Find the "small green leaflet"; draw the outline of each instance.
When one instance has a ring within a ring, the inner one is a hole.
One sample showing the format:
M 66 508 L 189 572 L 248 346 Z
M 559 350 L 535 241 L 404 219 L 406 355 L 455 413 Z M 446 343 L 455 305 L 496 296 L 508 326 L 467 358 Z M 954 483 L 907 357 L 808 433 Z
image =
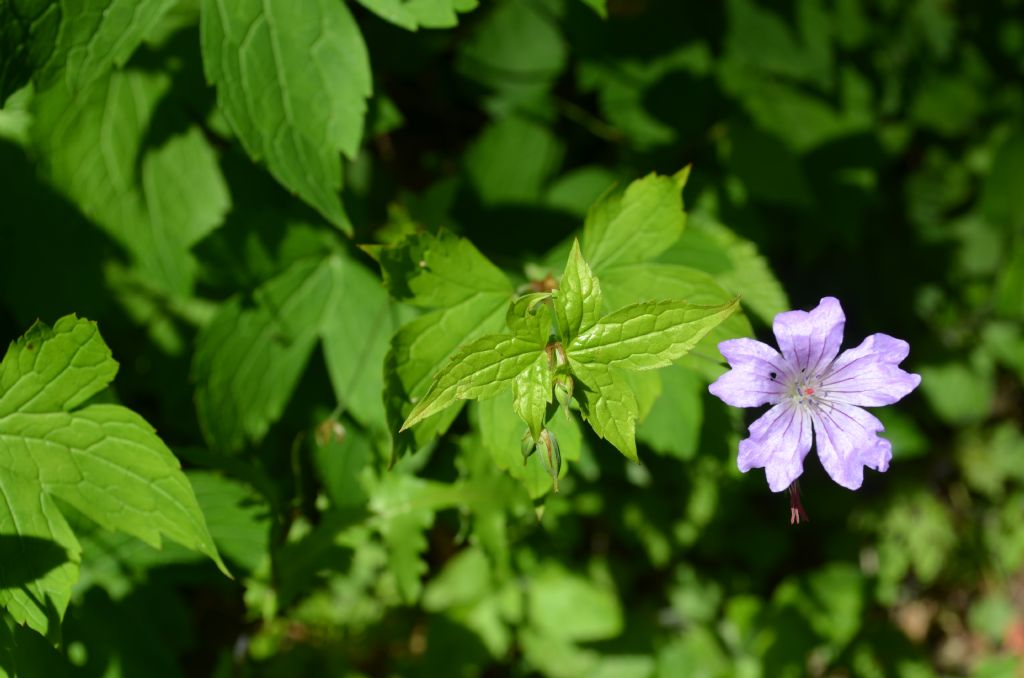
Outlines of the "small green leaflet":
M 565 341 L 571 341 L 579 334 L 581 327 L 588 328 L 595 323 L 600 314 L 602 299 L 600 284 L 581 254 L 578 240 L 574 242 L 555 297 L 555 311 L 561 335 Z
M 514 396 L 513 407 L 515 411 L 527 424 L 534 442 L 538 441 L 545 423 L 547 406 L 553 399 L 553 374 L 548 356 L 543 353 L 537 355 L 532 363 L 515 377 L 513 384 L 513 392 Z
M 177 460 L 143 418 L 123 406 L 101 404 L 80 406 L 108 385 L 118 368 L 93 322 L 66 315 L 51 328 L 39 322 L 9 348 L 0 367 L 0 491 L 5 499 L 0 510 L 0 537 L 32 557 L 15 568 L 0 571 L 0 601 L 18 621 L 44 634 L 55 634 L 77 576 L 78 544 L 52 499 L 57 498 L 105 528 L 126 532 L 157 548 L 165 537 L 209 556 L 226 573 L 192 489 Z
M 232 0 L 203 0 L 201 7 L 201 44 L 206 77 L 217 89 L 219 106 L 251 158 L 265 162 L 272 175 L 342 230 L 352 231 L 338 196 L 342 181 L 340 152 L 355 158 L 362 138 L 366 101 L 373 89 L 367 51 L 360 32 L 345 3 L 338 0 Z

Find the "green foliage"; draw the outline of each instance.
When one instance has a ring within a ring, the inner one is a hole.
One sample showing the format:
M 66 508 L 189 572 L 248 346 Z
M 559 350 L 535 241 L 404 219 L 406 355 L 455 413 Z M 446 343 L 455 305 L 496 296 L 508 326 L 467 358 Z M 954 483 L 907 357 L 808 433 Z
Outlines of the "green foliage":
M 740 0 L 706 3 L 639 0 L 0 0 L 0 211 L 6 256 L 0 269 L 0 331 L 12 343 L 0 370 L 0 674 L 23 676 L 637 676 L 1012 676 L 1020 663 L 1024 558 L 1024 206 L 1019 188 L 1024 176 L 1024 21 L 1020 1 Z M 811 453 L 800 484 L 811 523 L 788 526 L 787 496 L 770 494 L 760 472 L 738 473 L 735 452 L 754 414 L 726 407 L 706 390 L 724 369 L 717 343 L 742 336 L 768 340 L 776 313 L 810 307 L 827 294 L 843 301 L 847 347 L 874 331 L 905 339 L 922 388 L 894 407 L 874 409 L 893 445 L 893 463 L 854 493 L 833 485 Z
M 51 328 L 39 322 L 9 348 L 0 367 L 0 452 L 4 466 L 0 482 L 5 499 L 1 523 L 9 551 L 22 554 L 5 572 L 0 587 L 0 602 L 17 622 L 56 638 L 78 574 L 80 546 L 54 499 L 58 500 L 107 529 L 122 531 L 158 548 L 164 536 L 210 556 L 224 570 L 192 489 L 174 457 L 145 420 L 125 407 L 109 404 L 82 405 L 109 384 L 119 368 L 93 322 L 66 315 Z

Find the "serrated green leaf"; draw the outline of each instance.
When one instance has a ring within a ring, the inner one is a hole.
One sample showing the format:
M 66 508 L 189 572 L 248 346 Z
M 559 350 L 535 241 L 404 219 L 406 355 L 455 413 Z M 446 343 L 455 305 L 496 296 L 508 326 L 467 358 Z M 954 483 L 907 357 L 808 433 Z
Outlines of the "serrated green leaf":
M 583 256 L 597 275 L 602 279 L 604 269 L 612 265 L 642 262 L 655 258 L 679 239 L 685 224 L 681 192 L 689 173 L 684 170 L 673 177 L 651 174 L 630 184 L 624 192 L 607 194 L 591 207 L 585 222 L 582 243 Z
M 360 32 L 345 3 L 334 0 L 295 2 L 288 0 L 203 0 L 201 7 L 201 44 L 206 77 L 217 89 L 219 107 L 252 159 L 264 162 L 275 178 L 340 228 L 352 230 L 338 196 L 342 181 L 340 152 L 354 159 L 362 137 L 366 102 L 373 89 L 367 51 Z
M 596 324 L 571 342 L 565 351 L 572 362 L 587 364 L 602 364 L 637 370 L 652 369 L 667 366 L 687 353 L 697 342 L 738 308 L 738 300 L 715 306 L 698 306 L 684 302 L 671 300 L 654 302 L 643 302 L 626 307 L 604 317 Z
M 581 254 L 578 241 L 574 241 L 565 269 L 559 283 L 559 289 L 553 297 L 555 311 L 561 331 L 565 333 L 561 338 L 563 342 L 568 342 L 575 338 L 581 331 L 587 329 L 597 322 L 600 315 L 602 299 L 600 284 Z
M 222 223 L 231 201 L 214 152 L 198 127 L 191 124 L 184 110 L 171 110 L 158 120 L 157 110 L 172 84 L 167 74 L 128 70 L 101 77 L 74 95 L 62 82 L 34 97 L 32 105 L 35 117 L 32 132 L 35 149 L 47 178 L 91 219 L 127 251 L 151 283 L 176 296 L 190 293 L 197 265 L 189 249 Z M 155 132 L 169 134 L 160 147 L 144 147 L 144 137 Z M 170 125 L 179 125 L 185 131 L 164 129 Z
M 512 385 L 514 379 L 536 361 L 538 353 L 546 359 L 546 355 L 535 342 L 507 335 L 488 335 L 460 348 L 436 376 L 428 392 L 415 406 L 403 424 L 401 430 L 407 429 L 424 419 L 445 409 L 458 400 L 483 399 L 493 396 Z
M 53 639 L 59 638 L 61 621 L 70 601 L 72 589 L 79 576 L 81 549 L 78 541 L 62 515 L 48 495 L 41 494 L 39 485 L 0 473 L 0 492 L 5 500 L 0 503 L 0 548 L 7 554 L 18 554 L 18 558 L 7 558 L 0 573 L 0 604 L 18 624 L 23 624 Z M 0 454 L 7 454 L 1 447 Z
M 396 245 L 363 247 L 380 265 L 385 287 L 395 300 L 424 308 L 449 307 L 476 297 L 493 295 L 502 307 L 512 297 L 513 289 L 506 275 L 492 263 L 469 241 L 442 229 L 437 234 L 417 233 Z
M 506 276 L 480 253 L 469 241 L 442 231 L 436 235 L 418 234 L 395 246 L 365 248 L 380 264 L 386 287 L 393 298 L 426 308 L 440 307 L 405 324 L 392 337 L 385 363 L 385 404 L 389 426 L 394 434 L 392 457 L 396 458 L 413 449 L 417 449 L 447 429 L 459 411 L 458 405 L 422 423 L 410 433 L 396 434 L 412 410 L 414 401 L 420 401 L 426 394 L 436 373 L 461 346 L 487 334 L 501 331 L 514 290 Z
M 638 459 L 634 434 L 639 408 L 634 392 L 624 374 L 616 368 L 600 363 L 585 364 L 575 361 L 570 355 L 570 365 L 576 380 L 575 397 L 580 406 L 582 416 L 599 436 L 613 445 L 629 459 L 634 461 Z
M 729 303 L 735 296 L 721 287 L 710 275 L 698 269 L 672 264 L 650 263 L 612 265 L 603 274 L 606 302 L 613 308 L 620 308 L 637 302 L 668 298 L 683 300 L 693 304 L 709 306 Z M 693 354 L 709 360 L 707 366 L 712 367 L 719 362 L 718 343 L 731 338 L 749 336 L 753 333 L 748 320 L 743 314 L 738 312 L 731 315 L 713 328 L 698 344 L 693 350 Z M 711 379 L 718 378 L 716 373 Z
M 51 328 L 39 323 L 9 348 L 0 367 L 0 486 L 6 502 L 0 518 L 28 548 L 30 539 L 46 539 L 55 546 L 37 552 L 40 560 L 25 563 L 26 568 L 37 567 L 38 582 L 18 582 L 18 592 L 5 594 L 5 602 L 13 604 L 12 613 L 42 633 L 52 632 L 64 611 L 77 570 L 78 550 L 74 537 L 49 498 L 57 498 L 104 528 L 126 532 L 157 548 L 165 537 L 207 555 L 223 568 L 192 489 L 173 455 L 142 417 L 119 405 L 79 406 L 109 383 L 118 369 L 93 322 L 66 315 Z M 21 594 L 34 588 L 43 595 L 31 603 Z
M 551 334 L 552 326 L 552 319 L 550 303 L 545 303 L 552 297 L 551 293 L 543 292 L 523 295 L 510 304 L 506 317 L 506 325 L 513 335 L 524 340 L 537 342 L 540 347 L 546 345 Z
M 547 406 L 553 400 L 553 375 L 550 365 L 550 358 L 544 353 L 540 353 L 528 367 L 515 377 L 513 384 L 513 409 L 528 426 L 534 441 L 538 441 L 545 422 Z
M 359 3 L 385 20 L 411 31 L 423 28 L 433 29 L 455 27 L 458 23 L 458 13 L 464 13 L 475 9 L 478 5 L 477 0 L 358 0 Z
M 0 4 L 0 89 L 0 103 L 12 92 L 33 79 L 39 91 L 59 82 L 73 91 L 82 89 L 114 67 L 123 65 L 150 31 L 170 8 L 176 4 L 176 0 L 79 0 L 73 3 L 54 0 L 8 0 Z
M 256 307 L 247 308 L 239 297 L 226 302 L 211 322 L 198 336 L 192 371 L 196 383 L 196 408 L 204 433 L 217 450 L 232 451 L 241 448 L 247 440 L 259 441 L 284 410 L 314 348 L 328 311 L 334 308 L 333 301 L 339 292 L 338 276 L 343 265 L 351 265 L 336 256 L 299 261 L 258 289 L 255 294 Z

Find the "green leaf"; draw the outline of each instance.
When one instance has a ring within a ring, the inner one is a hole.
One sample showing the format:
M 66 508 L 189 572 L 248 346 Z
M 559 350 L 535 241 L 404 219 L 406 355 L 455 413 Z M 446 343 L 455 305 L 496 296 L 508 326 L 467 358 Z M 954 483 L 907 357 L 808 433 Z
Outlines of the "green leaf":
M 554 296 L 554 305 L 560 331 L 565 333 L 561 338 L 563 342 L 571 341 L 583 330 L 590 328 L 599 319 L 602 300 L 600 284 L 581 254 L 578 241 L 574 241 L 565 269 L 559 283 L 558 291 Z
M 637 438 L 659 453 L 683 459 L 692 459 L 698 450 L 703 416 L 702 394 L 706 393 L 706 384 L 694 370 L 678 365 L 673 365 L 656 373 L 661 377 L 661 394 L 646 417 L 642 418 L 637 430 Z
M 596 324 L 571 342 L 566 349 L 569 359 L 575 363 L 591 364 L 595 363 L 637 370 L 651 369 L 667 366 L 687 353 L 707 333 L 738 309 L 738 300 L 715 306 L 697 306 L 684 302 L 670 301 L 643 302 L 626 307 L 604 317 Z
M 716 283 L 733 295 L 742 297 L 742 305 L 769 326 L 775 315 L 791 308 L 787 295 L 766 261 L 752 242 L 738 236 L 731 230 L 707 216 L 697 213 L 689 216 L 687 228 L 680 240 L 659 257 L 660 262 L 683 265 L 701 270 L 711 275 Z M 661 296 L 676 296 L 675 293 L 664 292 Z
M 294 2 L 290 0 L 203 0 L 201 7 L 201 43 L 206 79 L 217 87 L 219 107 L 252 159 L 264 162 L 277 180 L 323 214 L 330 222 L 350 232 L 351 228 L 338 196 L 342 180 L 340 153 L 355 158 L 362 138 L 366 101 L 373 89 L 367 51 L 357 25 L 344 2 L 325 0 Z
M 215 154 L 198 126 L 191 125 L 185 110 L 176 109 L 157 115 L 170 90 L 171 78 L 166 74 L 128 70 L 100 78 L 74 95 L 62 82 L 33 98 L 35 121 L 32 127 L 34 145 L 45 174 L 87 216 L 129 252 L 147 279 L 173 295 L 186 295 L 191 291 L 196 265 L 189 249 L 219 225 L 230 207 L 230 197 Z M 143 146 L 147 134 L 167 134 L 166 140 L 158 147 Z
M 546 354 L 533 342 L 506 335 L 488 335 L 460 348 L 436 376 L 428 392 L 415 406 L 403 424 L 401 430 L 409 428 L 424 419 L 448 407 L 458 400 L 489 398 L 511 386 L 517 376 L 537 361 L 538 353 L 546 360 Z
M 565 570 L 559 565 L 550 562 L 527 579 L 529 620 L 529 625 L 547 639 L 558 639 L 584 642 L 610 639 L 619 635 L 623 627 L 623 614 L 618 596 L 610 585 Z
M 553 85 L 568 63 L 568 46 L 558 24 L 557 14 L 544 5 L 516 0 L 502 0 L 492 4 L 492 9 L 483 15 L 472 31 L 461 43 L 457 66 L 467 76 L 490 87 L 525 99 L 545 92 Z
M 982 206 L 986 219 L 992 224 L 1003 228 L 1010 232 L 1024 224 L 1024 202 L 1019 189 L 1024 183 L 1024 131 L 1018 129 L 1000 147 L 993 161 L 991 171 L 985 182 L 982 197 Z
M 424 445 L 436 435 L 444 432 L 458 414 L 458 406 L 417 426 L 411 434 L 396 435 L 412 409 L 414 400 L 419 402 L 425 396 L 435 374 L 461 346 L 487 334 L 501 331 L 505 323 L 507 309 L 515 291 L 506 276 L 480 253 L 469 241 L 442 231 L 436 235 L 417 234 L 394 247 L 364 247 L 380 264 L 386 287 L 393 298 L 426 308 L 440 307 L 403 325 L 392 338 L 389 351 L 385 359 L 385 403 L 389 426 L 395 434 L 392 453 L 393 459 Z
M 489 125 L 467 150 L 465 158 L 466 172 L 482 203 L 487 205 L 510 204 L 528 204 L 538 202 L 549 179 L 559 169 L 564 151 L 563 144 L 551 130 L 538 124 L 513 115 Z
M 525 464 L 521 454 L 521 442 L 524 431 L 523 421 L 513 410 L 513 392 L 506 391 L 490 399 L 477 402 L 470 411 L 473 427 L 480 435 L 465 439 L 465 445 L 484 449 L 493 464 L 521 482 L 531 499 L 538 499 L 552 491 L 552 480 L 545 467 L 540 454 L 535 453 L 528 458 Z M 564 461 L 577 461 L 581 458 L 584 442 L 579 425 L 575 418 L 569 418 L 559 415 L 547 422 L 547 428 L 556 434 Z M 562 463 L 560 478 L 568 473 L 568 463 Z
M 624 374 L 615 368 L 601 363 L 586 364 L 577 362 L 570 355 L 570 366 L 577 380 L 574 395 L 580 406 L 582 416 L 599 436 L 613 445 L 628 458 L 634 461 L 638 460 L 634 434 L 639 408 L 634 392 Z
M 15 617 L 43 634 L 54 633 L 69 599 L 71 585 L 77 576 L 78 549 L 76 540 L 50 498 L 59 499 L 106 529 L 126 532 L 157 548 L 165 537 L 205 554 L 224 568 L 191 488 L 176 459 L 142 417 L 119 405 L 80 405 L 105 387 L 118 369 L 94 323 L 68 315 L 51 327 L 38 323 L 9 348 L 0 367 L 0 486 L 5 499 L 0 515 L 0 525 L 35 558 L 5 573 L 4 586 L 16 586 L 2 595 Z M 14 582 L 11 578 L 33 573 L 38 579 Z
M 592 9 L 603 19 L 607 19 L 607 0 L 580 0 L 586 5 Z
M 513 294 L 512 287 L 506 275 L 477 250 L 471 242 L 441 229 L 436 235 L 419 233 L 409 237 L 397 245 L 363 247 L 380 265 L 385 287 L 395 300 L 426 308 L 449 307 L 471 299 L 489 295 L 494 297 L 490 302 L 504 307 Z
M 169 9 L 176 4 L 176 0 L 78 0 L 74 3 L 51 0 L 10 0 L 0 5 L 0 97 L 0 104 L 14 91 L 33 79 L 39 91 L 59 82 L 74 91 L 80 90 L 115 66 L 122 66 Z
M 189 471 L 187 475 L 205 516 L 210 533 L 224 557 L 247 573 L 255 573 L 269 554 L 271 525 L 270 506 L 251 486 L 237 480 L 208 471 Z
M 255 291 L 255 307 L 247 308 L 239 297 L 226 302 L 198 337 L 192 371 L 196 386 L 196 406 L 201 426 L 209 441 L 219 450 L 232 451 L 241 448 L 247 440 L 260 441 L 272 423 L 280 417 L 308 361 L 329 312 L 336 310 L 333 300 L 340 291 L 339 276 L 343 266 L 352 265 L 336 256 L 297 262 Z
M 542 347 L 546 345 L 551 334 L 552 328 L 552 318 L 551 307 L 548 301 L 551 297 L 551 293 L 542 292 L 523 295 L 510 304 L 506 317 L 506 325 L 513 335 L 522 339 L 536 342 Z
M 458 13 L 469 12 L 478 6 L 477 0 L 358 0 L 359 3 L 385 20 L 411 31 L 415 31 L 419 28 L 435 29 L 440 28 L 452 28 L 458 24 Z
M 513 406 L 516 412 L 528 426 L 534 441 L 538 441 L 546 419 L 547 406 L 553 400 L 553 376 L 549 357 L 544 353 L 540 353 L 528 367 L 515 377 L 513 384 Z
M 583 256 L 598 276 L 603 278 L 603 270 L 611 265 L 643 262 L 655 258 L 679 239 L 685 224 L 681 191 L 686 182 L 689 172 L 688 168 L 671 177 L 652 174 L 631 183 L 623 193 L 609 193 L 592 206 L 585 221 L 582 244 Z
M 17 558 L 7 558 L 0 573 L 0 604 L 18 624 L 23 624 L 53 639 L 59 638 L 61 621 L 70 601 L 72 589 L 79 576 L 81 549 L 78 541 L 50 496 L 41 493 L 38 484 L 0 473 L 0 491 L 5 499 L 0 505 L 0 549 L 7 554 L 18 554 Z M 8 454 L 5 445 L 0 454 Z
M 394 311 L 379 280 L 361 265 L 344 265 L 339 272 L 336 283 L 342 291 L 338 304 L 324 316 L 322 329 L 323 349 L 329 376 L 338 400 L 355 419 L 365 426 L 371 426 L 384 430 L 387 425 L 385 408 L 381 395 L 384 389 L 384 361 L 395 324 Z

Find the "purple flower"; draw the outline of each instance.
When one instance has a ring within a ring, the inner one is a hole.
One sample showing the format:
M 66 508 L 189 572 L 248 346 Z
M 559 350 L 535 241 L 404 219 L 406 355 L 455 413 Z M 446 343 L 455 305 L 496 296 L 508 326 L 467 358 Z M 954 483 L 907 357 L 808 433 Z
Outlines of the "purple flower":
M 812 445 L 812 429 L 822 465 L 835 482 L 854 491 L 862 485 L 864 466 L 880 471 L 887 470 L 892 455 L 890 442 L 876 434 L 884 430 L 880 421 L 861 407 L 873 407 L 895 403 L 917 387 L 921 378 L 897 367 L 909 353 L 909 343 L 883 334 L 872 334 L 858 346 L 839 354 L 846 319 L 838 300 L 826 296 L 812 312 L 792 311 L 777 314 L 772 327 L 782 354 L 767 344 L 744 338 L 720 342 L 719 349 L 732 368 L 709 386 L 710 392 L 731 406 L 752 408 L 771 403 L 772 407 L 749 427 L 750 436 L 739 444 L 738 469 L 764 468 L 771 491 L 778 492 L 790 487 L 802 473 L 804 460 Z

